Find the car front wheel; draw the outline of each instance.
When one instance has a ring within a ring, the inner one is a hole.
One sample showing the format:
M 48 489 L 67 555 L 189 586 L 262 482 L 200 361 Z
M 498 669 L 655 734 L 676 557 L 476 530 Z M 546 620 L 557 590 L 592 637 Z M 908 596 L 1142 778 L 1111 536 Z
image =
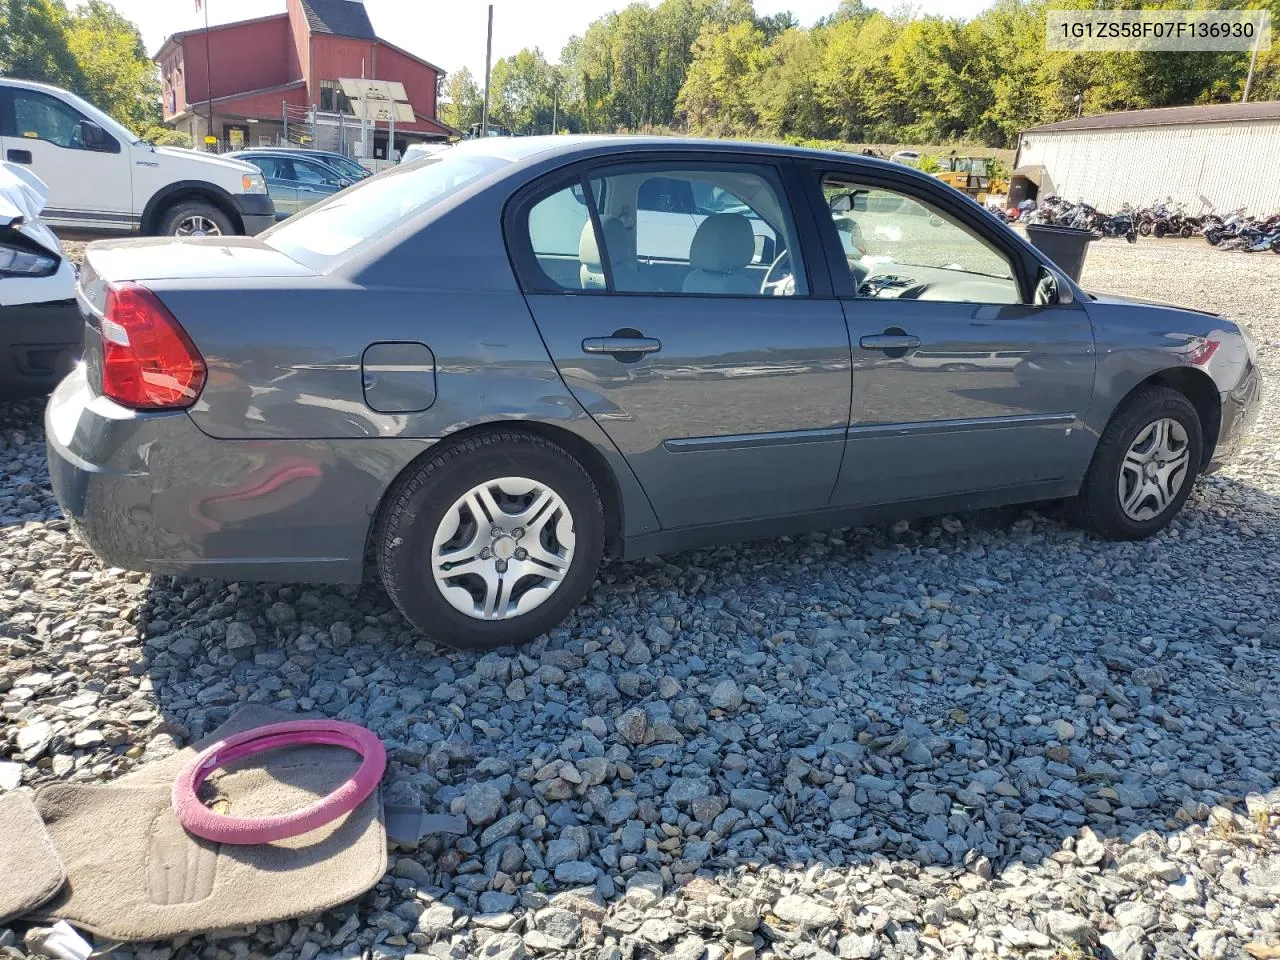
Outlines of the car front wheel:
M 541 437 L 505 433 L 483 435 L 460 442 L 426 461 L 391 490 L 376 533 L 380 573 L 391 599 L 412 624 L 432 639 L 459 649 L 489 649 L 526 642 L 556 626 L 581 600 L 593 581 L 603 552 L 604 517 L 600 497 L 589 474 L 566 450 Z
M 1202 462 L 1203 441 L 1201 425 L 1196 409 L 1184 395 L 1167 387 L 1145 387 L 1122 405 L 1104 431 L 1073 508 L 1082 526 L 1099 536 L 1116 541 L 1146 538 L 1166 527 L 1188 497 Z

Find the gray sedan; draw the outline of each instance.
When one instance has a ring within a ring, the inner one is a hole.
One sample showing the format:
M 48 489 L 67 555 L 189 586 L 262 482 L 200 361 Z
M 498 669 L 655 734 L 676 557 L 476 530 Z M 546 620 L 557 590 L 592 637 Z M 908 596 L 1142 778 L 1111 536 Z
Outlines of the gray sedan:
M 66 514 L 104 563 L 160 573 L 239 579 L 359 582 L 369 556 L 403 615 L 429 636 L 456 647 L 489 648 L 527 640 L 556 626 L 588 591 L 604 553 L 623 558 L 821 528 L 1020 502 L 1068 498 L 1081 525 L 1107 539 L 1146 538 L 1169 524 L 1200 474 L 1228 455 L 1256 413 L 1259 379 L 1253 344 L 1232 320 L 1197 311 L 1088 293 L 967 197 L 912 169 L 867 157 L 727 142 L 557 137 L 473 141 L 366 181 L 255 238 L 109 241 L 89 247 L 78 296 L 88 326 L 85 363 L 58 387 L 45 416 L 53 487 Z M 638 212 L 643 197 L 673 188 L 717 200 L 682 237 Z

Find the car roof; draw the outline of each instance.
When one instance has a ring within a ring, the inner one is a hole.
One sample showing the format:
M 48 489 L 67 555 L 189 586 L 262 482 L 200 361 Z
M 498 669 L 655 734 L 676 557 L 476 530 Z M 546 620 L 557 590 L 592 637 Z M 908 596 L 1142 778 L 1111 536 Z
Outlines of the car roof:
M 273 155 L 286 156 L 292 159 L 300 157 L 305 158 L 310 157 L 323 164 L 328 156 L 334 156 L 312 151 L 305 152 L 301 151 L 291 151 L 286 149 L 264 148 L 255 148 L 250 150 L 233 151 L 222 155 L 235 158 L 254 156 L 269 156 Z
M 0 76 L 0 85 L 15 87 L 46 92 L 59 94 L 69 92 L 62 88 L 49 84 L 12 77 Z
M 836 150 L 820 150 L 783 144 L 688 137 L 601 135 L 541 135 L 543 136 L 474 138 L 462 141 L 454 146 L 455 151 L 495 156 L 523 166 L 527 163 L 559 159 L 565 162 L 625 152 L 682 152 L 755 154 L 774 157 L 787 156 L 802 159 L 825 159 L 878 167 L 898 174 L 902 167 L 885 159 Z

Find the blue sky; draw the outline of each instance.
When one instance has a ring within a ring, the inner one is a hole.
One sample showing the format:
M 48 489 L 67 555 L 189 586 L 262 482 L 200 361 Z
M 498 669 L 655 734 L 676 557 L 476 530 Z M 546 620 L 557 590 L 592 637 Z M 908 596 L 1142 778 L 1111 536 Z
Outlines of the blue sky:
M 450 71 L 466 65 L 479 77 L 483 72 L 487 0 L 365 0 L 376 30 L 386 39 Z M 495 0 L 494 58 L 516 52 L 524 46 L 539 46 L 553 60 L 571 34 L 582 32 L 591 20 L 626 5 L 626 0 Z M 126 16 L 139 25 L 150 53 L 155 53 L 167 35 L 203 25 L 203 16 L 196 13 L 194 0 L 109 0 Z M 228 22 L 285 11 L 285 0 L 206 0 L 212 23 Z M 760 15 L 790 9 L 806 26 L 835 9 L 839 0 L 754 0 Z M 969 17 L 990 5 L 991 0 L 919 0 L 906 6 L 922 13 Z M 897 1 L 871 0 L 870 5 L 889 10 L 903 6 Z

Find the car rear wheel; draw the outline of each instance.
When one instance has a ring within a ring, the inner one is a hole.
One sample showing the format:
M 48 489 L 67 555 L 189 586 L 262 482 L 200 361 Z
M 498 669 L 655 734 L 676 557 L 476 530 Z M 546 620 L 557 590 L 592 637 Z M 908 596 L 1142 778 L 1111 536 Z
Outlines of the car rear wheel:
M 458 649 L 489 649 L 526 642 L 554 627 L 580 602 L 593 581 L 603 552 L 604 516 L 600 497 L 590 476 L 568 452 L 544 438 L 503 432 L 470 438 L 425 461 L 390 492 L 375 535 L 381 577 L 392 600 L 411 623 L 433 640 Z
M 185 237 L 222 236 L 234 235 L 236 231 L 229 217 L 222 211 L 212 204 L 196 201 L 178 203 L 165 213 L 161 226 L 161 234 L 166 236 Z
M 1203 442 L 1201 424 L 1195 408 L 1183 394 L 1165 387 L 1146 387 L 1129 399 L 1115 414 L 1102 435 L 1073 510 L 1083 527 L 1106 539 L 1127 540 L 1146 538 L 1166 527 L 1188 497 L 1202 461 Z

